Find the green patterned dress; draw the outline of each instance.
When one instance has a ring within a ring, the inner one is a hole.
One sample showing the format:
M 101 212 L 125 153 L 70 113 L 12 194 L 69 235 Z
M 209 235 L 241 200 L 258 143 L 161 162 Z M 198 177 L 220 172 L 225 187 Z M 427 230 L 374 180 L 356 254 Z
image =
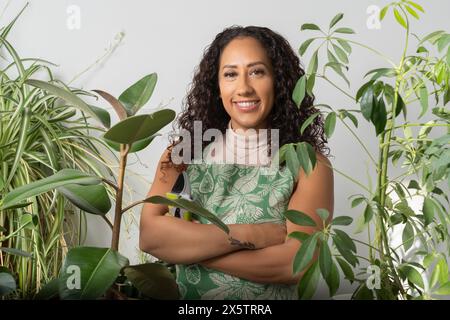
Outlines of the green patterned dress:
M 267 174 L 267 167 L 259 166 L 250 166 L 239 164 L 220 164 L 203 163 L 199 164 L 190 164 L 187 170 L 193 199 L 210 211 L 216 214 L 225 224 L 245 224 L 271 222 L 276 223 L 285 223 L 283 213 L 286 209 L 294 187 L 294 178 L 289 170 L 285 166 L 271 174 Z M 252 282 L 195 264 L 189 265 L 177 265 L 177 281 L 182 299 L 219 299 L 224 300 L 295 299 L 297 294 L 296 285 L 270 284 L 264 284 Z M 205 220 L 201 220 L 202 223 L 210 223 Z

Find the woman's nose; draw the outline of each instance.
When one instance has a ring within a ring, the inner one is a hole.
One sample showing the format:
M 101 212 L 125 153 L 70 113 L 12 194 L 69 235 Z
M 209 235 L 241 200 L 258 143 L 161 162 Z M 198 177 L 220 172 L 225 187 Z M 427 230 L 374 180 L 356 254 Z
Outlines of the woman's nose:
M 237 94 L 240 95 L 244 96 L 252 94 L 254 91 L 253 87 L 251 85 L 247 76 L 244 76 L 239 79 L 238 84 L 237 90 Z

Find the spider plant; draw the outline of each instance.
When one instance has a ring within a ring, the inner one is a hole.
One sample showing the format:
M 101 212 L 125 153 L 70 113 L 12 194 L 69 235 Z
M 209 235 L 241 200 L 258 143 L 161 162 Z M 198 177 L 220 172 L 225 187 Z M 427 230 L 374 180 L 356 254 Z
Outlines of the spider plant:
M 39 88 L 31 86 L 27 81 L 33 77 L 45 77 L 50 82 L 65 88 L 76 96 L 89 94 L 81 90 L 70 88 L 53 77 L 52 63 L 39 59 L 21 58 L 7 38 L 8 34 L 25 7 L 9 24 L 0 30 L 0 48 L 4 57 L 0 62 L 0 200 L 7 193 L 17 188 L 47 177 L 64 168 L 70 168 L 92 173 L 100 176 L 107 175 L 109 170 L 99 149 L 100 144 L 106 144 L 92 135 L 92 131 L 103 131 L 104 129 L 88 123 L 86 113 L 98 117 L 105 127 L 109 127 L 109 113 L 93 106 L 79 112 L 71 104 Z M 78 244 L 81 229 L 77 230 L 70 215 L 77 210 L 61 193 L 52 190 L 28 199 L 29 203 L 24 207 L 0 210 L 0 274 L 4 278 L 13 277 L 17 279 L 17 287 L 10 282 L 10 286 L 6 288 L 2 287 L 0 293 L 11 292 L 10 298 L 30 298 L 46 283 L 57 276 L 67 252 L 69 243 Z

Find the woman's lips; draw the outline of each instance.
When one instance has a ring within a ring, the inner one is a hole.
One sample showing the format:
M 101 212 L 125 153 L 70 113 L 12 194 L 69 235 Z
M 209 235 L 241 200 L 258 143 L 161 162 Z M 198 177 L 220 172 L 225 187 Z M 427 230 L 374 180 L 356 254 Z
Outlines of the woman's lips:
M 260 105 L 260 100 L 256 100 L 258 101 L 239 101 L 233 102 L 233 104 L 239 111 L 244 112 L 251 112 L 257 110 Z

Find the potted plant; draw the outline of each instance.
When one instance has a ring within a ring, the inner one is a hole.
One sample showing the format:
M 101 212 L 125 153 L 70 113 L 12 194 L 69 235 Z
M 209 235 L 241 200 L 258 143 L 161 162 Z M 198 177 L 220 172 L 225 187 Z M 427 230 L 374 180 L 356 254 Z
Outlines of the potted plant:
M 447 104 L 450 99 L 449 79 L 450 65 L 450 34 L 444 31 L 436 31 L 420 38 L 412 33 L 413 20 L 418 20 L 425 9 L 413 1 L 403 0 L 387 4 L 380 12 L 380 20 L 391 14 L 404 31 L 404 45 L 400 60 L 397 64 L 379 51 L 361 43 L 351 40 L 354 29 L 338 26 L 344 15 L 340 12 L 330 22 L 328 31 L 312 23 L 302 24 L 301 31 L 314 31 L 317 35 L 303 42 L 298 53 L 303 56 L 307 50 L 313 50 L 306 74 L 299 79 L 292 96 L 299 106 L 306 94 L 311 94 L 316 80 L 324 80 L 332 85 L 349 99 L 350 109 L 332 107 L 326 104 L 316 105 L 324 111 L 312 115 L 302 126 L 302 131 L 319 116 L 325 116 L 325 132 L 328 138 L 332 136 L 337 119 L 350 131 L 370 159 L 377 184 L 374 190 L 339 170 L 334 170 L 362 188 L 362 193 L 351 197 L 351 207 L 361 207 L 361 214 L 357 219 L 355 233 L 368 232 L 368 242 L 356 239 L 338 227 L 352 224 L 353 219 L 348 216 L 338 216 L 329 223 L 325 223 L 329 213 L 319 208 L 318 213 L 325 222 L 322 230 L 311 235 L 296 233 L 290 235 L 302 242 L 293 265 L 295 272 L 305 272 L 299 282 L 299 296 L 306 299 L 312 297 L 320 277 L 324 278 L 330 290 L 330 297 L 336 293 L 340 283 L 340 268 L 346 279 L 358 286 L 351 297 L 355 299 L 428 299 L 450 294 L 448 267 L 449 238 L 448 191 L 450 184 L 450 113 Z M 350 84 L 345 72 L 351 67 L 349 59 L 353 46 L 362 47 L 384 59 L 386 64 L 365 73 L 366 82 L 354 93 L 349 91 Z M 316 159 L 308 156 L 307 147 L 299 145 L 285 146 L 285 158 L 291 165 L 302 166 L 307 173 L 314 165 Z M 373 156 L 357 134 L 359 116 L 373 125 L 374 138 L 378 140 L 378 155 Z M 302 213 L 288 212 L 286 216 L 295 223 L 312 226 L 314 222 Z M 408 119 L 408 111 L 418 104 L 421 109 L 419 119 Z M 368 247 L 368 256 L 358 256 L 355 241 Z M 400 245 L 393 246 L 392 230 L 402 231 Z M 422 198 L 421 210 L 412 210 L 411 197 Z M 403 170 L 402 176 L 392 176 L 391 170 L 401 162 Z M 331 71 L 347 84 L 347 88 L 329 77 Z M 322 68 L 319 64 L 321 54 L 327 56 Z M 318 250 L 318 259 L 313 261 L 314 250 Z M 401 255 L 401 251 L 410 250 L 408 256 Z M 412 41 L 417 41 L 416 47 L 411 49 Z M 428 121 L 420 121 L 425 115 Z M 373 277 L 370 272 L 375 270 Z

